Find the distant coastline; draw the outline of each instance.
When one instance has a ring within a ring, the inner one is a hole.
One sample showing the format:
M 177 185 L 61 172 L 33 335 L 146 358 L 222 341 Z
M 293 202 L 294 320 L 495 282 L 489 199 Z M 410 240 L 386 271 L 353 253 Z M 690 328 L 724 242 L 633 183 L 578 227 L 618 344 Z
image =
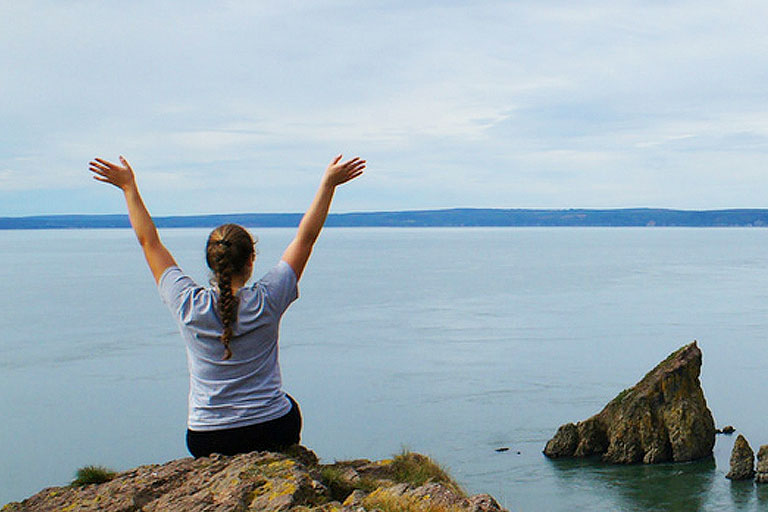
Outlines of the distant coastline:
M 768 209 L 682 210 L 643 208 L 613 209 L 489 209 L 458 208 L 454 209 L 329 214 L 326 227 L 554 227 L 732 227 L 768 227 Z M 250 213 L 246 214 L 228 214 L 154 217 L 156 224 L 162 228 L 214 227 L 223 223 L 232 222 L 251 227 L 296 227 L 301 219 L 301 213 Z M 126 228 L 130 227 L 128 215 L 45 215 L 21 217 L 0 217 L 0 229 L 67 229 Z

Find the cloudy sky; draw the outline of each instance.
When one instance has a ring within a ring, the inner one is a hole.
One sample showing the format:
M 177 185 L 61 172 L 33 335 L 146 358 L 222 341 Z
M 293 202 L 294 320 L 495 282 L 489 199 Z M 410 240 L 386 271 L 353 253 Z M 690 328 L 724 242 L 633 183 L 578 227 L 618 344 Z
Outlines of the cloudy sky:
M 68 1 L 0 1 L 0 216 L 70 213 L 119 213 L 125 211 L 120 192 L 90 179 L 86 163 L 96 155 L 115 160 L 120 153 L 130 159 L 151 212 L 158 215 L 207 213 L 304 211 L 326 164 L 337 152 L 365 157 L 370 163 L 366 175 L 338 192 L 335 211 L 422 209 L 453 207 L 670 207 L 675 208 L 768 207 L 768 3 L 762 0 L 724 2 L 692 1 L 403 1 Z

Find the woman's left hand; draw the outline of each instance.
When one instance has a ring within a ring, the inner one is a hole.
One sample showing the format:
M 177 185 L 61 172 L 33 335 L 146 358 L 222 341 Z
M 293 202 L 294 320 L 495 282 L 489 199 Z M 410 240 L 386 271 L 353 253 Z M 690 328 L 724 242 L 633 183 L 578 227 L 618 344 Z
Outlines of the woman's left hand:
M 323 182 L 335 188 L 335 187 L 352 180 L 363 174 L 363 172 L 366 167 L 366 160 L 356 157 L 346 162 L 340 163 L 342 156 L 340 153 L 328 166 L 324 175 Z
M 122 166 L 99 158 L 95 159 L 89 163 L 89 170 L 94 173 L 93 178 L 99 181 L 112 184 L 124 191 L 135 185 L 135 180 L 134 173 L 129 163 L 123 156 L 119 157 Z

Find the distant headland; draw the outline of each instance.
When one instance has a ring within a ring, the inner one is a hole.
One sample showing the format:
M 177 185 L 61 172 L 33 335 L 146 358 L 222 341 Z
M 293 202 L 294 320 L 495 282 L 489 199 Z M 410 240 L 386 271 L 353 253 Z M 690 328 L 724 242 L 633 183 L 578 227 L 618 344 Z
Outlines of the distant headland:
M 610 209 L 493 209 L 458 208 L 454 209 L 346 213 L 330 214 L 326 222 L 327 227 L 583 227 L 768 227 L 768 209 L 681 210 L 644 208 Z M 231 222 L 250 227 L 297 227 L 301 217 L 301 213 L 240 213 L 230 214 L 177 216 L 159 216 L 154 219 L 159 228 L 173 228 L 215 227 L 223 223 Z M 42 215 L 23 217 L 0 217 L 0 229 L 61 229 L 126 228 L 130 227 L 128 215 Z

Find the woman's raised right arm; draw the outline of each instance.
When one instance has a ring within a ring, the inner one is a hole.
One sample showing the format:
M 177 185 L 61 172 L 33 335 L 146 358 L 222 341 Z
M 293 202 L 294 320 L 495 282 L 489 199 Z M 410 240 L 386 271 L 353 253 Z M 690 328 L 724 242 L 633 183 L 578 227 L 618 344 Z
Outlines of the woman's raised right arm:
M 295 237 L 283 254 L 282 259 L 292 267 L 298 279 L 301 277 L 314 245 L 326 220 L 336 187 L 360 176 L 365 168 L 366 161 L 356 157 L 346 162 L 340 163 L 342 155 L 338 155 L 327 167 L 319 188 L 312 203 L 300 222 L 297 233 Z
M 112 184 L 123 191 L 129 215 L 130 221 L 154 278 L 157 283 L 164 272 L 168 267 L 176 265 L 174 258 L 162 243 L 155 225 L 144 204 L 137 187 L 133 171 L 126 159 L 120 156 L 121 166 L 99 158 L 89 163 L 89 170 L 94 173 L 93 178 L 99 181 Z

